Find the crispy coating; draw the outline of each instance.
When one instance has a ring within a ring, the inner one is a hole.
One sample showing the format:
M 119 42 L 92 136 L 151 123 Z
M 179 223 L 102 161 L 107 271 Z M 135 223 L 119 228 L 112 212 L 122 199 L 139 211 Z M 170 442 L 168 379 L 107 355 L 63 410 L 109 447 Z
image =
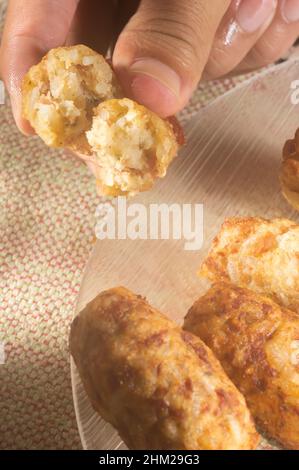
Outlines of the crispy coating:
M 61 47 L 50 50 L 40 63 L 32 67 L 26 75 L 23 82 L 23 112 L 24 116 L 47 145 L 57 147 L 66 147 L 87 153 L 89 152 L 84 133 L 90 126 L 94 108 L 102 101 L 117 97 L 122 95 L 111 67 L 103 57 L 84 45 L 78 45 L 73 47 Z
M 116 428 L 130 449 L 209 449 L 252 449 L 256 447 L 259 440 L 243 397 L 227 377 L 216 358 L 201 340 L 179 328 L 176 324 L 154 309 L 140 296 L 135 295 L 124 288 L 116 288 L 100 293 L 74 320 L 71 328 L 70 341 L 70 348 L 85 388 L 95 410 Z
M 259 218 L 232 218 L 226 220 L 218 236 L 214 239 L 210 253 L 201 267 L 199 274 L 206 277 L 213 282 L 227 281 L 242 287 L 247 287 L 257 292 L 268 295 L 281 304 L 293 310 L 299 311 L 299 225 L 287 219 L 275 219 L 271 221 Z
M 250 410 L 260 426 L 271 436 L 281 442 L 286 448 L 299 449 L 299 318 L 297 314 L 280 306 L 267 297 L 255 293 L 249 290 L 224 283 L 217 283 L 207 293 L 197 301 L 189 311 L 185 319 L 184 327 L 187 331 L 197 335 L 210 347 L 220 361 L 225 371 L 245 397 Z
M 155 179 L 164 177 L 170 163 L 176 155 L 178 150 L 178 143 L 172 126 L 168 121 L 163 120 L 143 106 L 127 98 L 120 100 L 115 99 L 103 102 L 95 109 L 92 126 L 86 135 L 94 156 L 93 161 L 98 185 L 102 194 L 114 196 L 120 194 L 132 194 L 150 189 L 153 185 Z
M 298 129 L 293 140 L 288 140 L 284 146 L 283 155 L 283 160 L 281 168 L 280 178 L 282 189 L 283 194 L 287 200 L 295 209 L 299 210 L 299 129 Z
M 55 147 L 67 147 L 89 162 L 96 175 L 98 189 L 100 194 L 109 196 L 130 195 L 150 189 L 156 179 L 164 177 L 169 165 L 178 152 L 179 146 L 183 143 L 182 131 L 173 119 L 163 120 L 146 108 L 126 98 L 125 99 L 111 67 L 102 56 L 85 46 L 78 45 L 69 47 L 61 47 L 50 51 L 39 64 L 32 67 L 24 78 L 22 91 L 24 116 L 47 145 Z

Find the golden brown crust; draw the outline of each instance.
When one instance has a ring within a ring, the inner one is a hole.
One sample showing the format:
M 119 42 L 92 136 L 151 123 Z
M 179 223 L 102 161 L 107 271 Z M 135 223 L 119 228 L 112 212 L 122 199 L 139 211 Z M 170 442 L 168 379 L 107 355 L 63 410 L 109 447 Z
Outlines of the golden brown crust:
M 280 177 L 281 185 L 283 194 L 287 200 L 295 209 L 299 210 L 299 129 L 298 129 L 293 140 L 288 140 L 285 145 L 283 151 L 283 160 L 281 168 Z
M 97 185 L 100 194 L 109 196 L 130 195 L 150 189 L 156 179 L 164 177 L 168 167 L 177 153 L 179 147 L 183 142 L 183 132 L 175 118 L 162 119 L 144 107 L 124 97 L 111 67 L 101 55 L 83 45 L 60 47 L 49 52 L 40 63 L 32 67 L 24 78 L 22 90 L 23 104 L 23 115 L 47 145 L 55 147 L 67 147 L 89 162 L 96 171 Z
M 231 282 L 237 285 L 249 288 L 257 292 L 266 294 L 288 308 L 299 311 L 299 225 L 287 219 L 275 219 L 271 221 L 260 218 L 239 218 L 226 219 L 218 235 L 214 240 L 210 252 L 202 265 L 199 274 L 206 277 L 213 282 L 224 281 Z
M 245 397 L 250 410 L 261 427 L 271 436 L 279 441 L 287 448 L 299 449 L 299 318 L 297 314 L 279 306 L 267 297 L 259 295 L 251 291 L 225 283 L 217 283 L 207 293 L 197 301 L 189 311 L 185 319 L 184 328 L 188 331 L 199 336 L 212 350 L 220 361 L 226 372 Z
M 130 449 L 252 449 L 257 446 L 259 439 L 242 396 L 228 379 L 212 353 L 200 340 L 189 333 L 183 331 L 173 322 L 154 309 L 141 297 L 133 294 L 125 288 L 115 288 L 102 293 L 89 304 L 72 323 L 70 338 L 70 348 L 86 390 L 96 411 L 116 428 Z

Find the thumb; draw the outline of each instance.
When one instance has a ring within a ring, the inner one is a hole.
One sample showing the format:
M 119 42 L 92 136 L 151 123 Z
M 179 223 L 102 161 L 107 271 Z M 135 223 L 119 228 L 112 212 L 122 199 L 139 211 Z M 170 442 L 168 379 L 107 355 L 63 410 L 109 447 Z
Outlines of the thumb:
M 231 0 L 214 0 L 210 1 L 202 0 L 141 0 L 138 10 L 131 18 L 119 37 L 113 53 L 113 66 L 127 95 L 164 117 L 174 114 L 185 106 L 198 83 L 208 59 L 216 31 L 224 15 L 230 4 Z

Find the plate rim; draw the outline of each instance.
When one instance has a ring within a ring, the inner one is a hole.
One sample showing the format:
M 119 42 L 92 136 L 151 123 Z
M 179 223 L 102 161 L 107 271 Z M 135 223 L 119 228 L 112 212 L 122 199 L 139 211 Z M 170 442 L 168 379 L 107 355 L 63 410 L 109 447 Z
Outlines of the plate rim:
M 263 69 L 258 73 L 245 79 L 244 81 L 236 84 L 236 86 L 213 99 L 206 105 L 201 108 L 186 122 L 182 125 L 187 126 L 191 124 L 193 120 L 197 119 L 199 114 L 204 110 L 206 110 L 215 105 L 215 103 L 224 99 L 229 95 L 239 91 L 251 84 L 268 75 L 270 75 L 286 67 L 292 63 L 297 63 L 299 66 L 299 58 L 291 57 L 286 61 Z M 82 387 L 84 387 L 79 375 L 77 367 L 71 354 L 69 351 L 70 363 L 70 370 L 72 394 L 74 408 L 78 430 L 83 450 L 91 450 L 90 446 L 87 443 L 83 426 L 80 416 L 79 405 L 79 399 L 77 391 L 78 384 L 77 377 Z M 80 288 L 78 293 L 72 318 L 72 321 L 79 313 L 78 309 L 80 296 L 82 287 L 88 267 L 90 264 L 96 245 L 94 243 L 89 255 L 81 277 Z M 88 302 L 81 307 L 84 308 Z M 97 414 L 97 413 L 94 409 L 94 413 Z

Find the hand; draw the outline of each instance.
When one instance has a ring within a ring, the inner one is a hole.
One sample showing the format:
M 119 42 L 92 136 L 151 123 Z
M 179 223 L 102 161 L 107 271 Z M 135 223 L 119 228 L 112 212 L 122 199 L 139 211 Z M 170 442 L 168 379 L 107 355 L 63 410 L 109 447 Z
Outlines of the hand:
M 185 106 L 201 78 L 209 79 L 219 77 L 232 72 L 244 72 L 270 63 L 280 58 L 295 41 L 299 33 L 299 0 L 140 0 L 103 0 L 10 0 L 0 52 L 0 72 L 10 95 L 14 115 L 18 126 L 25 133 L 33 132 L 28 123 L 22 119 L 20 107 L 20 86 L 22 78 L 32 64 L 36 64 L 49 49 L 66 44 L 84 43 L 105 55 L 110 43 L 114 44 L 113 65 L 128 96 L 144 104 L 162 116 L 174 114 Z

